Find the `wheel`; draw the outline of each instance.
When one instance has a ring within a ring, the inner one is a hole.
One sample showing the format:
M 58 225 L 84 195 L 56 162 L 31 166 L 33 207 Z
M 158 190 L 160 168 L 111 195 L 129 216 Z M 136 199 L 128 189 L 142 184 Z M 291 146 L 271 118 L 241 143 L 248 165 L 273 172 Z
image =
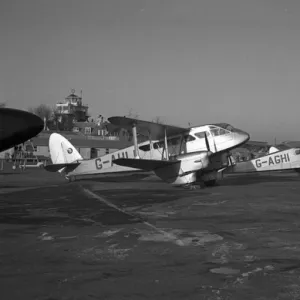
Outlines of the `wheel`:
M 217 185 L 216 184 L 217 180 L 215 179 L 212 180 L 204 181 L 205 186 L 209 187 Z

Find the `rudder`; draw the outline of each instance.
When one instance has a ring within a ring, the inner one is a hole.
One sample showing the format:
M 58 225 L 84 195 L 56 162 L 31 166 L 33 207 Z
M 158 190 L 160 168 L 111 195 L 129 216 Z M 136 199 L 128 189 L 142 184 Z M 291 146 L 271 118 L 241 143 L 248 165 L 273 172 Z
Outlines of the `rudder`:
M 61 135 L 57 133 L 53 133 L 50 135 L 49 142 L 49 148 L 51 160 L 53 164 L 70 164 L 72 163 L 83 159 L 82 157 L 73 145 L 65 138 Z

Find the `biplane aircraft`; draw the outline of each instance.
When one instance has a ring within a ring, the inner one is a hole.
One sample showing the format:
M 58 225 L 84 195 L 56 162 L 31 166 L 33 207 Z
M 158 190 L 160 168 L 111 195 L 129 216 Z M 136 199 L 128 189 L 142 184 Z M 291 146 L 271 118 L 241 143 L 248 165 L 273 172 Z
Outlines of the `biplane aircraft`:
M 130 147 L 93 159 L 84 160 L 74 146 L 61 135 L 54 133 L 49 137 L 49 146 L 52 164 L 45 167 L 48 171 L 64 173 L 67 179 L 72 181 L 87 175 L 94 175 L 124 172 L 153 171 L 162 180 L 176 186 L 192 186 L 197 183 L 207 186 L 214 185 L 222 172 L 235 173 L 264 172 L 263 171 L 291 169 L 300 167 L 300 150 L 295 148 L 272 154 L 245 162 L 237 163 L 232 163 L 230 150 L 240 146 L 249 140 L 249 134 L 226 123 L 210 124 L 188 128 L 184 128 L 138 120 L 125 117 L 112 117 L 108 119 L 113 125 L 132 130 L 134 145 Z M 138 144 L 137 131 L 149 140 Z
M 49 139 L 49 147 L 51 158 L 53 164 L 45 167 L 47 171 L 58 171 L 65 174 L 68 179 L 72 180 L 85 175 L 121 172 L 148 171 L 152 171 L 163 180 L 174 185 L 188 185 L 193 183 L 200 179 L 206 185 L 213 185 L 216 180 L 216 171 L 228 166 L 228 158 L 230 150 L 243 144 L 249 140 L 249 134 L 228 124 L 224 123 L 205 125 L 188 128 L 166 125 L 124 117 L 112 117 L 108 119 L 110 123 L 119 127 L 132 130 L 134 145 L 132 146 L 95 159 L 84 160 L 76 149 L 70 142 L 60 135 L 56 133 L 52 134 Z M 141 135 L 147 137 L 148 141 L 140 143 L 137 140 L 137 132 Z

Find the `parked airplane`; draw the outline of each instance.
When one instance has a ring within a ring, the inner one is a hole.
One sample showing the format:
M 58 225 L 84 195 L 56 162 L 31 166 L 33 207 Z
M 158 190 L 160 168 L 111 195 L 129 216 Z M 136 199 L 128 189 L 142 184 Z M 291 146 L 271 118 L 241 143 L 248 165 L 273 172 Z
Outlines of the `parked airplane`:
M 218 170 L 222 169 L 228 165 L 229 150 L 242 145 L 250 139 L 249 134 L 225 123 L 198 126 L 189 128 L 184 128 L 173 126 L 160 124 L 123 117 L 114 117 L 107 119 L 113 124 L 123 128 L 132 128 L 134 144 L 135 145 L 95 159 L 84 160 L 72 144 L 59 134 L 53 133 L 49 139 L 49 147 L 51 158 L 53 164 L 45 167 L 46 170 L 64 172 L 67 178 L 71 180 L 88 175 L 136 171 L 152 171 L 163 180 L 174 185 L 188 185 L 196 181 L 200 180 L 207 185 L 211 185 L 215 184 Z M 149 137 L 148 141 L 138 144 L 137 139 L 137 128 L 141 135 Z
M 298 170 L 300 167 L 300 148 L 288 148 L 290 149 L 270 153 L 270 154 L 254 159 L 247 161 L 238 163 L 229 167 L 224 171 L 227 173 L 243 173 L 260 172 L 271 171 L 294 170 L 298 172 Z
M 289 146 L 288 144 L 284 143 L 274 146 L 271 146 L 268 153 L 270 154 L 282 152 L 282 151 L 287 150 L 294 149 L 294 148 Z M 300 174 L 300 168 L 294 168 L 294 172 L 295 171 Z
M 35 115 L 31 113 L 25 111 L 9 108 L 0 108 L 0 152 L 1 152 L 26 141 L 35 136 L 43 130 L 44 123 L 42 119 Z

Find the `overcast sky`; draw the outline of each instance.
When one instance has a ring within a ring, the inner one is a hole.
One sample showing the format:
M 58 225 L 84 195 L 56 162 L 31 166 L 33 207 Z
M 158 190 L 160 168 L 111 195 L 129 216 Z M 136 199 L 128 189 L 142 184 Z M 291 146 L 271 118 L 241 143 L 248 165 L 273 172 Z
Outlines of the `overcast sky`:
M 68 95 L 73 87 L 79 93 L 82 88 L 84 100 L 89 106 L 93 117 L 100 113 L 106 117 L 114 115 L 127 115 L 131 108 L 142 119 L 150 120 L 159 115 L 168 123 L 184 126 L 217 122 L 225 122 L 249 132 L 252 139 L 272 141 L 276 135 L 277 140 L 300 140 L 300 0 L 84 0 L 17 0 L 2 0 L 0 6 L 0 34 L 1 38 L 0 57 L 0 102 L 5 101 L 9 107 L 24 109 L 42 103 L 53 105 Z

